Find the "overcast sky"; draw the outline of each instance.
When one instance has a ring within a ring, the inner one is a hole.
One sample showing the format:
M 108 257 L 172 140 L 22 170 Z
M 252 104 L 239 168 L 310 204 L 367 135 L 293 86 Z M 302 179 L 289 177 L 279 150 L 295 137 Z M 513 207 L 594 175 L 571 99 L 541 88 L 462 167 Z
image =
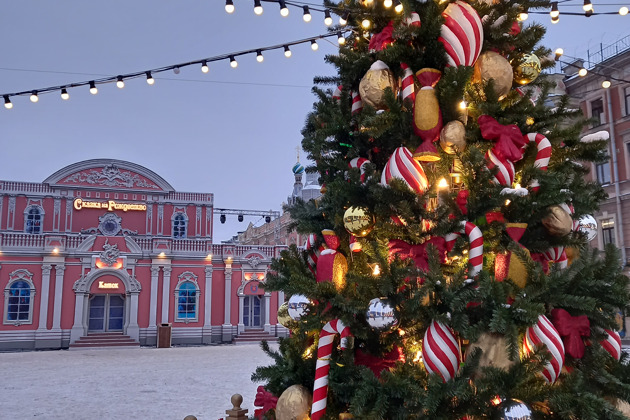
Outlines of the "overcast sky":
M 159 74 L 151 87 L 142 79 L 129 80 L 123 90 L 112 84 L 101 86 L 97 95 L 91 95 L 86 86 L 69 90 L 71 100 L 61 101 L 58 92 L 41 95 L 38 103 L 32 104 L 27 97 L 13 98 L 13 110 L 0 109 L 0 179 L 39 182 L 62 167 L 85 159 L 112 158 L 138 163 L 158 173 L 178 191 L 215 193 L 215 208 L 279 210 L 294 185 L 291 171 L 301 139 L 300 130 L 315 98 L 310 92 L 313 76 L 333 74 L 334 69 L 323 61 L 324 55 L 336 51 L 335 44 L 322 40 L 316 53 L 307 44 L 292 47 L 293 56 L 287 60 L 281 50 L 266 53 L 264 63 L 257 63 L 254 55 L 239 57 L 239 67 L 233 70 L 226 61 L 210 64 L 210 73 L 202 74 L 198 66 L 183 68 L 178 76 L 171 72 Z M 314 13 L 311 23 L 302 22 L 302 9 L 291 8 L 289 17 L 281 18 L 278 5 L 263 2 L 263 16 L 253 14 L 253 0 L 235 0 L 235 14 L 226 14 L 223 0 L 145 1 L 23 0 L 0 5 L 0 93 L 23 91 L 137 71 L 303 39 L 326 33 L 322 14 Z M 609 43 L 630 34 L 630 16 L 561 17 L 559 24 L 551 25 L 547 15 L 538 19 L 551 28 L 544 44 L 553 49 L 561 46 L 569 55 L 584 56 L 586 49 Z M 215 243 L 227 239 L 251 222 L 260 223 L 260 218 L 248 218 L 241 224 L 232 219 L 222 226 L 215 220 Z

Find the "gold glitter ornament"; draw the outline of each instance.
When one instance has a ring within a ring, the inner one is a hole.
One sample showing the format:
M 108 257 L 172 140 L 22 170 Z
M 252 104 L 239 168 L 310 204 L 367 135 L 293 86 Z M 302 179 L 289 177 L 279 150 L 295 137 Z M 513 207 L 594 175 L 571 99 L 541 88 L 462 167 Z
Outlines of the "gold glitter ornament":
M 276 420 L 308 420 L 312 402 L 312 397 L 309 391 L 302 385 L 292 385 L 285 390 L 278 399 L 275 411 Z
M 483 333 L 476 342 L 470 344 L 466 350 L 465 359 L 477 348 L 481 349 L 482 353 L 480 357 L 478 369 L 475 376 L 482 377 L 481 368 L 486 367 L 492 367 L 502 369 L 506 371 L 517 362 L 510 360 L 507 350 L 507 342 L 504 336 L 500 334 L 487 333 Z
M 474 66 L 474 71 L 472 81 L 477 84 L 482 83 L 486 83 L 492 79 L 494 92 L 500 100 L 510 92 L 513 82 L 514 77 L 512 67 L 507 59 L 495 52 L 491 51 L 487 51 L 481 54 Z
M 396 95 L 396 83 L 393 74 L 389 68 L 384 62 L 379 60 L 372 64 L 372 65 L 361 80 L 359 86 L 359 93 L 364 104 L 369 105 L 378 110 L 383 110 L 387 109 L 384 98 L 384 90 L 389 87 Z
M 374 216 L 369 213 L 365 208 L 357 207 L 350 207 L 345 211 L 343 219 L 344 226 L 348 232 L 357 237 L 366 237 L 371 231 L 375 224 Z
M 462 152 L 466 148 L 465 127 L 463 123 L 457 120 L 455 120 L 447 123 L 442 129 L 440 135 L 440 145 L 445 152 L 449 154 L 454 154 L 458 152 Z
M 550 213 L 542 219 L 542 223 L 550 235 L 555 236 L 566 236 L 571 232 L 573 225 L 573 221 L 570 214 L 560 206 L 556 205 L 549 207 Z
M 283 302 L 278 309 L 277 314 L 277 319 L 279 324 L 287 328 L 289 328 L 289 324 L 291 323 L 292 319 L 289 314 L 288 309 L 288 302 Z
M 541 72 L 541 63 L 538 57 L 533 54 L 524 54 L 513 60 L 512 64 L 514 65 L 514 81 L 521 85 L 526 85 L 534 81 L 538 77 Z

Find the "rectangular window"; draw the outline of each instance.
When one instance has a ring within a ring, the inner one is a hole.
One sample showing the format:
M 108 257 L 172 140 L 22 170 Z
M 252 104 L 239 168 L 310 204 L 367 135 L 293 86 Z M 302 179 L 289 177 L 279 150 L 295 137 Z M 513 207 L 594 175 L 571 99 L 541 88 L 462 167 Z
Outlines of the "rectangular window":
M 603 118 L 604 110 L 603 101 L 601 98 L 591 102 L 591 116 L 595 121 L 592 126 L 598 126 L 603 124 L 604 122 Z
M 611 244 L 615 244 L 614 218 L 607 219 L 601 220 L 601 225 L 603 241 L 603 245 Z
M 626 116 L 630 116 L 630 87 L 625 87 L 624 90 L 624 96 L 625 110 L 625 114 Z
M 602 185 L 610 184 L 611 182 L 611 178 L 610 163 L 609 161 L 604 163 L 598 164 L 596 164 L 596 169 L 597 181 Z

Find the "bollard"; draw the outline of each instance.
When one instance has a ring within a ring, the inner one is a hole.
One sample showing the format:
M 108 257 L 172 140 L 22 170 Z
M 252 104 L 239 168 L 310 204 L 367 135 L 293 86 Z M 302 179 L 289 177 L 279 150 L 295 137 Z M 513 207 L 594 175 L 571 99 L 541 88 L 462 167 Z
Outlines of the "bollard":
M 249 409 L 242 409 L 240 406 L 243 401 L 243 397 L 239 394 L 234 394 L 231 398 L 231 403 L 233 404 L 233 408 L 229 410 L 225 410 L 227 415 L 226 420 L 245 420 L 247 419 L 246 415 Z

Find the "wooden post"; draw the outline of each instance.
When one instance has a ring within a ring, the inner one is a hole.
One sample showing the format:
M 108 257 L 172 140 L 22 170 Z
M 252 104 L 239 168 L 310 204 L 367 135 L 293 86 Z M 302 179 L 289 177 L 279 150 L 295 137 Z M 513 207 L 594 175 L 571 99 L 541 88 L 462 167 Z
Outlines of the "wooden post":
M 227 415 L 226 420 L 245 420 L 247 419 L 246 415 L 249 409 L 243 409 L 239 406 L 243 403 L 243 397 L 239 394 L 234 394 L 231 398 L 231 403 L 233 404 L 233 408 L 229 410 L 225 410 Z

